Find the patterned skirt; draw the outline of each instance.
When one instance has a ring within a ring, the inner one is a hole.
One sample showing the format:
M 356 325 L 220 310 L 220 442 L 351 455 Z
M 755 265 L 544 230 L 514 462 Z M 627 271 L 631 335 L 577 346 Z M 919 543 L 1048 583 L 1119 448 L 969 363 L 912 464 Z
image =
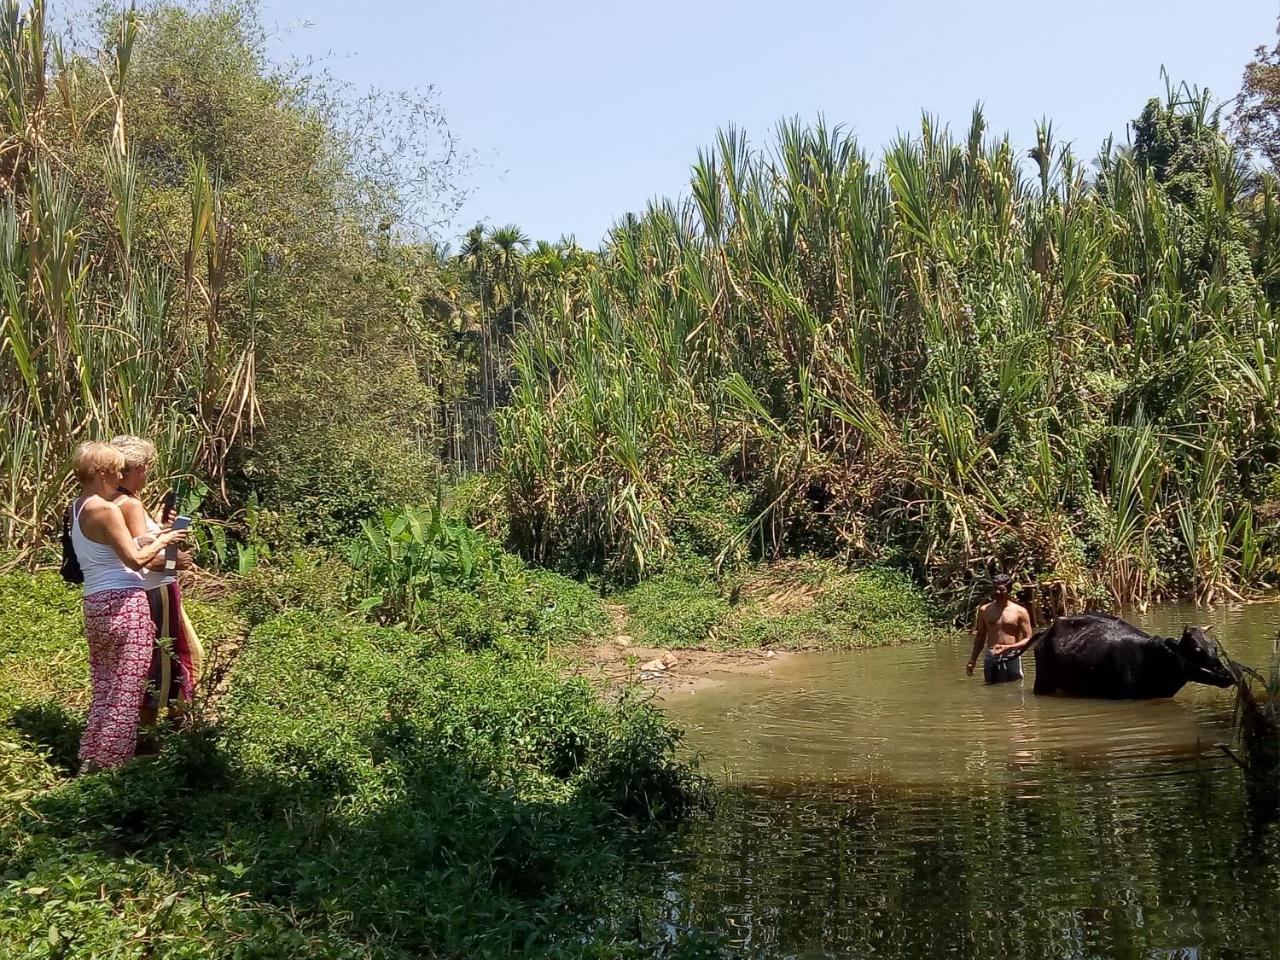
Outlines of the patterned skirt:
M 161 709 L 175 702 L 190 702 L 194 695 L 194 684 L 200 669 L 203 653 L 199 640 L 182 607 L 180 586 L 176 582 L 146 591 L 150 614 L 156 630 L 145 703 L 151 709 Z
M 89 650 L 92 698 L 86 726 L 79 749 L 79 758 L 85 767 L 107 768 L 120 765 L 133 757 L 136 745 L 140 708 L 143 702 L 156 634 L 145 592 L 141 589 L 103 591 L 84 598 L 85 629 Z

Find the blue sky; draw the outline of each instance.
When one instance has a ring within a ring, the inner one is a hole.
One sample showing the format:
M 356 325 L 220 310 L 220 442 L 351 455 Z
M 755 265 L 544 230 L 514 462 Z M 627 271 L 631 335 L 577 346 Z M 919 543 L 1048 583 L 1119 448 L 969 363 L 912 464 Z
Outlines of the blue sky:
M 745 128 L 755 144 L 767 143 L 776 120 L 793 114 L 846 125 L 872 151 L 917 124 L 922 109 L 958 129 L 965 127 L 975 102 L 983 102 L 991 128 L 1027 146 L 1039 117 L 1052 118 L 1058 137 L 1074 141 L 1078 154 L 1091 159 L 1108 132 L 1122 133 L 1148 97 L 1162 93 L 1161 67 L 1228 100 L 1238 90 L 1242 68 L 1257 45 L 1275 43 L 1276 0 L 1127 0 L 922 2 L 661 0 L 536 3 L 488 0 L 443 3 L 402 0 L 261 0 L 275 59 L 323 55 L 332 74 L 361 86 L 406 88 L 435 85 L 452 130 L 477 161 L 464 184 L 473 192 L 456 224 L 515 222 L 536 239 L 573 233 L 583 245 L 594 246 L 618 215 L 642 208 L 650 197 L 682 193 L 697 150 L 728 122 Z

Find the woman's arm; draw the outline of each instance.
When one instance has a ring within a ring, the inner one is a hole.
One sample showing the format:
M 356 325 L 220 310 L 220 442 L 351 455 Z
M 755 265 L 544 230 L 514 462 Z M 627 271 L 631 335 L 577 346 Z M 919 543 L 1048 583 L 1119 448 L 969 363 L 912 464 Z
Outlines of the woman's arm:
M 180 571 L 187 571 L 195 568 L 192 551 L 180 550 L 176 558 L 176 569 Z M 153 571 L 161 571 L 166 569 L 166 557 L 161 553 L 148 562 L 147 569 Z
M 99 535 L 99 541 L 110 547 L 124 564 L 134 570 L 142 570 L 171 543 L 184 543 L 188 532 L 168 530 L 163 531 L 150 542 L 142 546 L 137 545 L 120 508 L 114 504 L 104 501 L 104 506 L 84 509 L 84 513 L 90 513 L 89 520 L 94 533 Z
M 114 502 L 121 510 L 130 534 L 135 539 L 152 537 L 148 527 L 148 521 L 152 520 L 159 526 L 159 521 L 149 515 L 145 507 L 137 497 L 121 494 Z M 176 569 L 181 570 L 188 570 L 194 567 L 192 555 L 189 551 L 180 551 L 176 559 Z M 146 569 L 154 571 L 165 570 L 166 557 L 161 553 L 152 558 L 146 565 Z

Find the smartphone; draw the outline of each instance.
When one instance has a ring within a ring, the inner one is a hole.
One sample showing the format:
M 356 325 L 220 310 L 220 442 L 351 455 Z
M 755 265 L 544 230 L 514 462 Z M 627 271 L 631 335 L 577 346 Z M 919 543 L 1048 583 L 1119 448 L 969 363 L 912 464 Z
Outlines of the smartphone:
M 160 519 L 161 523 L 168 523 L 173 517 L 176 512 L 177 490 L 170 490 L 163 497 L 161 503 L 161 514 Z
M 175 543 L 170 543 L 165 549 L 165 564 L 164 569 L 168 572 L 176 570 L 176 562 L 178 554 L 178 545 Z M 177 531 L 187 530 L 190 526 L 191 518 L 186 516 L 178 516 L 173 519 L 172 530 Z

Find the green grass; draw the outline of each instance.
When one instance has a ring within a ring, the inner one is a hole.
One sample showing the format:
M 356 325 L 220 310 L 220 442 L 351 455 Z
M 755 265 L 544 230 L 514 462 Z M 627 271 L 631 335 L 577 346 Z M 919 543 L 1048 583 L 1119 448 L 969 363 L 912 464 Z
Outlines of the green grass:
M 751 567 L 720 580 L 702 571 L 679 568 L 655 576 L 614 597 L 627 611 L 631 636 L 640 644 L 663 647 L 692 647 L 712 649 L 765 648 L 794 650 L 862 648 L 925 640 L 939 630 L 934 613 L 921 590 L 905 574 L 882 567 L 848 571 L 826 562 L 811 560 L 780 565 Z
M 576 624 L 581 613 L 554 582 L 531 572 L 518 593 L 472 611 L 499 625 L 476 650 L 473 627 L 413 632 L 325 609 L 269 615 L 250 631 L 215 714 L 166 739 L 161 759 L 86 778 L 68 778 L 83 717 L 87 673 L 77 594 L 51 575 L 0 577 L 0 606 L 8 612 L 0 647 L 0 952 L 4 957 L 417 957 L 702 955 L 699 943 L 658 947 L 652 902 L 639 894 L 667 824 L 691 813 L 702 797 L 702 783 L 676 754 L 678 735 L 657 711 L 627 696 L 606 699 L 588 681 L 565 677 L 539 655 L 540 644 Z M 194 618 L 214 642 L 243 625 L 225 606 L 193 604 Z M 545 613 L 535 624 L 525 616 L 536 607 Z M 561 600 L 547 612 L 546 590 Z
M 783 613 L 772 612 L 767 603 L 741 605 L 718 640 L 725 645 L 795 650 L 804 649 L 846 649 L 865 648 L 921 641 L 936 635 L 939 627 L 922 592 L 905 574 L 877 567 L 855 572 L 841 572 L 817 565 L 811 574 L 814 597 L 810 606 Z
M 725 623 L 731 612 L 731 604 L 721 593 L 721 588 L 714 578 L 683 571 L 669 571 L 658 574 L 615 596 L 615 600 L 626 609 L 629 623 L 627 628 L 636 642 L 650 646 L 673 647 L 697 647 L 705 645 L 711 635 Z

